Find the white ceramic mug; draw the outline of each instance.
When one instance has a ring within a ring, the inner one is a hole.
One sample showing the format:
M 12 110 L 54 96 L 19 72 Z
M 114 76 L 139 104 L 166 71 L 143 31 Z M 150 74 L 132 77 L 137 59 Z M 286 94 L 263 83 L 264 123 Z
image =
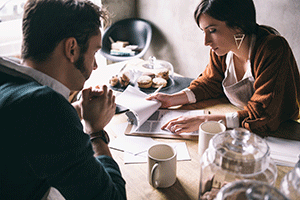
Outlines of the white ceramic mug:
M 198 152 L 201 156 L 208 147 L 210 139 L 216 134 L 223 132 L 226 130 L 226 126 L 224 125 L 222 120 L 218 121 L 207 121 L 200 124 L 199 129 L 199 133 L 198 148 Z
M 169 145 L 165 144 L 155 144 L 148 149 L 148 180 L 150 184 L 151 185 L 155 188 L 166 188 L 171 186 L 175 183 L 176 179 L 176 170 L 177 158 L 177 154 L 175 149 Z

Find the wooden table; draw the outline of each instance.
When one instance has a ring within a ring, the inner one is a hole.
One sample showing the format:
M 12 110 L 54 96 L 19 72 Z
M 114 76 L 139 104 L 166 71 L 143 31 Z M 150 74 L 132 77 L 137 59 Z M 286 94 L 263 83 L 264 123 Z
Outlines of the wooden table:
M 198 194 L 200 175 L 200 156 L 198 153 L 198 141 L 170 139 L 154 139 L 156 140 L 169 143 L 176 142 L 186 142 L 189 153 L 190 153 L 191 161 L 177 161 L 177 180 L 174 185 L 169 188 L 163 189 L 154 189 L 147 181 L 147 163 L 139 164 L 124 164 L 123 156 L 123 152 L 111 149 L 114 158 L 120 166 L 122 174 L 127 184 L 126 183 L 127 196 L 129 200 L 154 199 L 152 200 L 166 199 L 170 199 L 174 200 L 178 199 L 182 200 L 187 199 L 198 199 Z M 230 104 L 224 99 L 219 99 L 217 100 L 213 100 L 203 101 L 203 106 L 211 112 L 211 114 L 221 114 L 238 110 L 239 109 Z M 293 168 L 290 167 L 277 166 L 278 171 L 278 175 L 275 186 L 279 188 L 280 182 L 284 175 Z M 117 125 L 127 121 L 125 114 L 117 114 L 112 120 L 110 125 Z M 113 140 L 116 135 L 112 130 L 108 130 L 109 133 Z
M 200 175 L 200 156 L 198 153 L 198 141 L 185 140 L 192 161 L 177 161 L 177 180 L 174 185 L 169 188 L 163 189 L 155 189 L 148 183 L 147 176 L 147 163 L 139 164 L 124 164 L 123 156 L 123 152 L 117 150 L 111 149 L 113 157 L 119 165 L 123 176 L 126 182 L 126 186 L 127 196 L 129 200 L 150 200 L 169 199 L 173 200 L 198 199 L 198 194 Z M 107 84 L 110 77 L 113 75 L 117 74 L 126 62 L 120 62 L 108 66 L 100 67 L 92 74 L 91 78 L 87 81 L 86 86 L 100 84 Z M 227 99 L 218 99 L 216 100 L 209 100 L 198 103 L 197 107 L 208 109 L 213 114 L 223 114 L 229 112 L 233 112 L 239 109 L 228 103 Z M 108 127 L 117 126 L 127 121 L 126 115 L 124 114 L 118 114 L 114 116 Z M 278 176 L 275 185 L 278 189 L 281 180 L 285 174 L 291 170 L 291 167 L 286 167 L 278 166 Z M 178 142 L 182 142 L 184 140 L 171 139 L 154 139 L 156 140 L 169 143 Z M 113 141 L 118 135 L 110 128 L 106 129 Z M 193 109 L 193 106 L 183 107 L 186 109 Z

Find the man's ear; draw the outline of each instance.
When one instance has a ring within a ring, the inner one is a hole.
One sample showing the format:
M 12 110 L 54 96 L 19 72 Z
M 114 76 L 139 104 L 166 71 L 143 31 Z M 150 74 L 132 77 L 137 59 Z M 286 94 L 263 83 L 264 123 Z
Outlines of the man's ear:
M 77 41 L 74 37 L 70 37 L 65 40 L 64 52 L 66 56 L 70 61 L 70 62 L 74 63 L 78 57 L 80 49 L 79 48 Z

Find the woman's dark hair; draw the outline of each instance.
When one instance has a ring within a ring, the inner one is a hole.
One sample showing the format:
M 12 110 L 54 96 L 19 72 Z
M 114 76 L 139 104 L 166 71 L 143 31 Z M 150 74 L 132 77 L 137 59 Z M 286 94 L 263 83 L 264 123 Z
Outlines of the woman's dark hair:
M 207 14 L 217 20 L 226 22 L 226 25 L 232 28 L 240 28 L 246 35 L 257 34 L 258 28 L 259 26 L 263 27 L 272 33 L 277 34 L 279 33 L 273 28 L 268 26 L 260 25 L 256 24 L 256 13 L 254 4 L 252 0 L 202 0 L 200 4 L 197 7 L 194 13 L 194 17 L 198 26 L 200 26 L 199 23 L 200 16 L 203 14 Z
M 45 61 L 51 54 L 55 48 L 64 38 L 75 37 L 82 53 L 83 53 L 88 49 L 88 41 L 91 36 L 95 35 L 101 26 L 101 19 L 107 20 L 106 12 L 96 5 L 89 1 L 73 0 L 29 0 L 25 5 L 24 10 L 23 23 L 22 28 L 23 32 L 22 57 L 24 59 L 30 58 L 36 61 Z

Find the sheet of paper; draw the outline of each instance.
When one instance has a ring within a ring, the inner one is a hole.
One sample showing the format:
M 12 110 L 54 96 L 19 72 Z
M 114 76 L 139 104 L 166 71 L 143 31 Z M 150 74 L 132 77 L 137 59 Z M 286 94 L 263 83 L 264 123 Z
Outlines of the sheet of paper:
M 133 114 L 137 119 L 136 121 L 137 121 L 136 127 L 133 128 L 135 129 L 145 122 L 161 105 L 161 103 L 155 100 L 146 100 L 147 94 L 130 85 L 129 85 L 123 93 L 116 97 L 116 103 L 125 107 L 129 108 Z
M 111 121 L 111 122 L 107 124 L 106 128 L 108 128 L 112 129 L 115 134 L 119 137 L 120 136 L 124 136 L 124 133 L 128 125 L 128 122 L 117 124 L 119 125 L 115 125 L 114 122 Z
M 140 153 L 136 154 L 134 154 L 130 152 L 124 152 L 124 163 L 126 164 L 143 163 L 147 162 L 147 150 L 145 150 Z M 185 142 L 181 142 L 179 143 L 166 143 L 169 145 L 173 146 L 177 153 L 177 161 L 190 161 L 191 159 Z
M 109 147 L 115 149 L 126 152 L 129 152 L 135 155 L 140 154 L 138 153 L 144 152 L 151 146 L 157 143 L 156 141 L 151 138 L 142 137 L 134 136 L 127 136 L 123 135 L 125 136 L 120 136 L 114 140 L 109 144 Z
M 132 136 L 128 136 L 124 135 L 125 130 L 128 124 L 129 123 L 123 123 L 116 126 L 110 127 L 118 136 L 118 137 L 109 143 L 109 147 L 114 149 L 126 152 L 130 152 L 134 154 L 139 154 L 137 153 L 143 152 L 151 146 L 157 142 L 151 138 L 147 137 Z
M 149 137 L 129 136 L 124 135 L 124 132 L 127 126 L 127 123 L 123 123 L 116 126 L 110 127 L 118 136 L 117 138 L 109 143 L 109 147 L 114 149 L 119 150 L 124 152 L 124 162 L 125 164 L 134 163 L 142 163 L 147 162 L 147 151 L 151 146 L 160 142 L 156 141 Z M 177 153 L 177 160 L 180 161 L 187 161 L 191 160 L 187 147 L 185 142 L 182 142 L 178 143 L 167 143 L 172 146 L 176 149 Z
M 289 166 L 294 167 L 297 162 L 298 162 L 300 154 L 300 141 L 290 140 L 279 138 L 272 137 L 268 137 L 267 136 L 266 141 L 270 148 L 270 155 L 273 160 L 274 160 L 276 164 L 285 166 Z

